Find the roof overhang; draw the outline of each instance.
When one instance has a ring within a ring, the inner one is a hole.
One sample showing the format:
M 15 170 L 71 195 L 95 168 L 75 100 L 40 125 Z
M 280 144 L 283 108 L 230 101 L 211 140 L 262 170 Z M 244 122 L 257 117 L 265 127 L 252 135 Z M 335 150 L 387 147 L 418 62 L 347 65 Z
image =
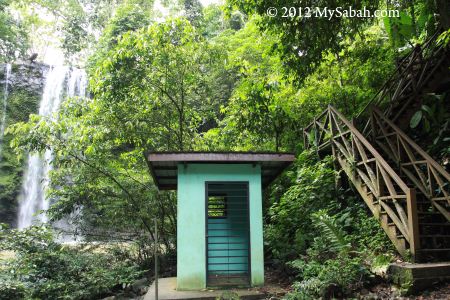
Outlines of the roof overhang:
M 153 152 L 146 155 L 148 166 L 155 183 L 159 190 L 177 190 L 177 176 L 178 164 L 206 163 L 211 164 L 257 164 L 261 165 L 262 183 L 263 188 L 267 187 L 274 179 L 282 173 L 284 169 L 288 167 L 295 159 L 295 155 L 291 153 L 247 152 Z

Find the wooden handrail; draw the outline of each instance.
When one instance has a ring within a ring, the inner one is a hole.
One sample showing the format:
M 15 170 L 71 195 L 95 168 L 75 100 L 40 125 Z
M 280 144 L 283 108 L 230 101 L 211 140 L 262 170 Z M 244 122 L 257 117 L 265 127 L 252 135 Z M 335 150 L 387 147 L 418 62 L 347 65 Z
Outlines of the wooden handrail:
M 367 111 L 370 106 L 374 104 L 379 106 L 382 98 L 383 99 L 386 93 L 391 89 L 393 85 L 399 81 L 393 79 L 403 78 L 405 74 L 415 60 L 410 58 L 415 54 L 422 56 L 424 52 L 434 45 L 433 43 L 441 32 L 440 30 L 436 30 L 436 32 L 421 46 L 420 51 L 416 51 L 416 48 L 413 48 L 411 52 L 401 60 L 399 64 L 395 70 L 385 82 L 383 85 L 371 99 L 359 112 L 356 116 L 356 118 L 360 118 L 363 113 Z M 439 46 L 434 52 L 438 52 L 444 47 Z M 405 68 L 400 72 L 399 72 L 401 68 Z M 408 63 L 406 67 L 403 64 Z M 382 96 L 379 95 L 382 93 Z
M 352 132 L 364 145 L 372 154 L 375 158 L 383 167 L 388 173 L 396 182 L 405 193 L 407 192 L 409 188 L 403 181 L 389 165 L 382 157 L 378 152 L 367 140 L 349 121 L 347 121 L 345 117 L 333 107 L 330 104 L 330 109 L 337 115 L 340 117 L 340 118 Z
M 322 113 L 309 125 L 304 129 L 306 147 L 309 147 L 310 132 L 314 130 L 315 134 L 314 138 L 318 151 L 324 148 L 324 145 L 331 145 L 336 160 L 347 174 L 352 181 L 371 210 L 382 222 L 382 226 L 400 253 L 406 254 L 406 246 L 399 239 L 396 233 L 389 228 L 388 217 L 409 244 L 408 249 L 414 257 L 419 247 L 419 237 L 415 189 L 409 188 L 406 184 L 363 135 L 357 130 L 355 126 L 338 111 L 333 106 L 329 105 L 326 111 Z M 383 218 L 382 213 L 386 214 L 388 218 Z
M 382 112 L 375 106 L 373 106 L 373 111 L 395 131 L 395 134 L 399 135 L 403 139 L 415 150 L 418 152 L 427 163 L 431 165 L 442 175 L 450 182 L 450 174 L 439 164 L 426 152 L 416 143 L 408 136 L 397 126 L 393 122 L 386 118 Z
M 377 107 L 373 106 L 372 109 L 373 118 L 371 118 L 372 131 L 376 141 L 374 142 L 379 142 L 380 138 L 384 139 L 389 147 L 386 151 L 398 164 L 401 170 L 430 201 L 433 205 L 446 219 L 450 221 L 450 211 L 447 209 L 448 205 L 443 205 L 440 201 L 446 201 L 450 205 L 450 174 L 427 153 L 381 112 Z M 402 156 L 402 152 L 407 154 Z

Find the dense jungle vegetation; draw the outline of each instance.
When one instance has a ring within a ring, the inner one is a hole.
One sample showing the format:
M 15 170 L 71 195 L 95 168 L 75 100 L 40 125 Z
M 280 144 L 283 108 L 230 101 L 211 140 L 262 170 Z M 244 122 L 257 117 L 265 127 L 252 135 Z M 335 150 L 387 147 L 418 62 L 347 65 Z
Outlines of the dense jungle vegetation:
M 48 42 L 38 37 L 48 34 L 57 38 L 51 41 L 63 51 L 66 63 L 86 68 L 89 78 L 90 99 L 66 98 L 56 118 L 50 119 L 33 114 L 19 117 L 7 129 L 7 141 L 16 161 L 22 161 L 28 152 L 53 151 L 51 181 L 47 191 L 48 198 L 57 199 L 47 213 L 53 223 L 82 208 L 82 214 L 76 214 L 77 232 L 87 242 L 74 247 L 56 243 L 56 234 L 49 224 L 20 231 L 3 224 L 0 230 L 0 250 L 10 254 L 0 264 L 0 299 L 96 299 L 116 293 L 140 277 L 153 275 L 153 249 L 158 246 L 162 254 L 161 273 L 173 274 L 176 251 L 176 193 L 158 191 L 151 179 L 143 153 L 150 151 L 279 151 L 294 152 L 297 157 L 295 164 L 264 192 L 264 227 L 266 264 L 292 280 L 292 292 L 285 296 L 289 299 L 309 299 L 348 295 L 374 281 L 374 270 L 396 259 L 395 249 L 364 203 L 346 181 L 344 174 L 334 170 L 332 158 L 319 159 L 314 151 L 304 149 L 302 129 L 331 103 L 349 118 L 358 114 L 373 97 L 396 67 L 396 62 L 416 44 L 424 41 L 434 33 L 440 24 L 448 29 L 450 14 L 447 0 L 394 0 L 390 1 L 310 0 L 288 0 L 290 6 L 349 6 L 400 10 L 399 18 L 271 18 L 266 15 L 267 6 L 283 7 L 287 1 L 231 0 L 204 5 L 198 0 L 173 0 L 157 1 L 164 13 L 157 9 L 153 0 L 0 0 L 0 59 L 5 62 L 19 61 L 44 48 Z M 448 115 L 437 116 L 448 105 L 448 94 L 444 99 L 430 100 L 433 111 L 424 111 L 414 128 L 416 137 L 426 136 L 435 143 L 427 147 L 442 161 L 449 158 L 450 148 Z M 156 217 L 162 242 L 155 246 L 153 224 Z M 0 208 L 13 211 L 17 200 L 11 199 Z M 448 44 L 450 32 L 445 30 L 438 41 Z M 337 189 L 336 180 L 344 182 Z M 21 101 L 31 101 L 26 95 Z

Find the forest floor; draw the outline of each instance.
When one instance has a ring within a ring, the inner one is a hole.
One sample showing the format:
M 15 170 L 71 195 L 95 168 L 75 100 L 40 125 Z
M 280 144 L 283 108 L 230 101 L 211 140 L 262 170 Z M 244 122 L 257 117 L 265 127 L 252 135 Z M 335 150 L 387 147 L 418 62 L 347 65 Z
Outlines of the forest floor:
M 405 296 L 401 296 L 399 291 L 396 287 L 391 284 L 386 283 L 382 283 L 367 289 L 362 289 L 359 293 L 357 299 L 381 299 L 410 300 L 443 300 L 450 299 L 450 283 L 445 283 L 437 285 L 434 287 L 427 290 L 421 292 L 416 295 Z
M 418 293 L 416 295 L 402 296 L 399 288 L 392 284 L 387 282 L 378 282 L 377 284 L 373 284 L 362 288 L 354 292 L 352 296 L 342 298 L 346 299 L 377 300 L 450 300 L 450 282 L 437 284 L 437 285 L 426 290 Z M 283 296 L 292 291 L 292 285 L 294 278 L 287 276 L 286 272 L 282 272 L 275 269 L 266 269 L 265 276 L 265 286 L 259 289 L 267 295 L 267 299 L 281 299 Z

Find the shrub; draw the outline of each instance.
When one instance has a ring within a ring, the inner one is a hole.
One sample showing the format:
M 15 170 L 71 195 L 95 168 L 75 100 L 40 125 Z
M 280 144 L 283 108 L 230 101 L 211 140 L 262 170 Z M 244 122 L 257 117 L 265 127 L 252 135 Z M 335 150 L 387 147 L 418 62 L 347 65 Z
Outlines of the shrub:
M 312 214 L 321 209 L 331 208 L 336 205 L 336 200 L 334 183 L 335 173 L 331 166 L 331 159 L 329 158 L 319 162 L 314 152 L 306 151 L 297 158 L 297 178 L 295 183 L 282 195 L 280 200 L 274 200 L 268 212 L 269 216 L 268 222 L 265 227 L 265 237 L 267 245 L 271 252 L 272 256 L 285 262 L 297 258 L 299 253 L 304 253 L 313 241 L 314 234 L 317 230 L 312 226 Z
M 104 251 L 97 253 L 75 247 L 64 246 L 55 242 L 50 229 L 46 227 L 32 227 L 23 231 L 6 229 L 3 225 L 0 231 L 0 251 L 9 250 L 15 252 L 15 258 L 8 260 L 1 265 L 2 273 L 2 280 L 0 292 L 0 299 L 18 299 L 22 298 L 43 299 L 90 299 L 103 294 L 110 293 L 115 287 L 130 283 L 143 274 L 130 260 L 124 260 Z
M 383 264 L 392 259 L 393 247 L 377 220 L 372 217 L 365 204 L 351 189 L 345 188 L 345 181 L 340 189 L 336 189 L 335 180 L 338 175 L 333 169 L 331 156 L 320 161 L 314 151 L 304 151 L 297 159 L 296 180 L 290 186 L 274 187 L 274 191 L 286 191 L 282 193 L 273 193 L 265 230 L 267 247 L 275 261 L 288 266 L 295 271 L 298 282 L 293 285 L 294 291 L 286 296 L 287 299 L 303 299 L 343 297 L 371 279 L 370 265 Z
M 24 299 L 25 297 L 25 288 L 24 284 L 18 281 L 10 280 L 3 272 L 0 276 L 0 300 L 16 300 Z

